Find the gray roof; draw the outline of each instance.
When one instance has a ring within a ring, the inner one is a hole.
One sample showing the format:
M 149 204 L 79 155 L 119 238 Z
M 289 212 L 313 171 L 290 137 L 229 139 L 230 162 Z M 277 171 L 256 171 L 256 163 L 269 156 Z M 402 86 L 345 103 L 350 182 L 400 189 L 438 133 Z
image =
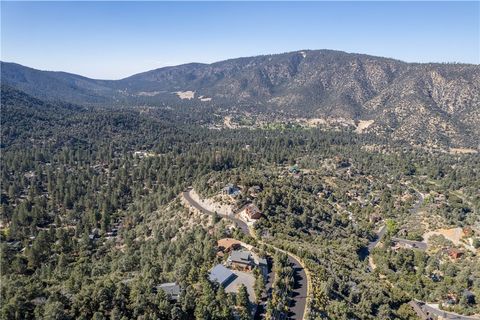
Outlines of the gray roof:
M 211 269 L 209 277 L 210 281 L 219 282 L 217 283 L 223 284 L 233 277 L 234 273 L 230 270 L 221 264 L 217 264 L 216 266 Z
M 179 285 L 175 282 L 171 283 L 164 283 L 157 286 L 157 289 L 161 289 L 167 294 L 173 296 L 171 297 L 176 297 L 180 295 L 181 291 L 181 289 Z
M 267 259 L 263 257 L 258 257 L 257 261 L 255 262 L 259 265 L 265 265 L 265 267 L 268 263 L 267 264 Z
M 235 250 L 234 252 L 233 250 L 230 256 L 230 261 L 234 262 L 238 262 L 249 263 L 251 259 L 251 254 L 249 251 L 239 250 Z

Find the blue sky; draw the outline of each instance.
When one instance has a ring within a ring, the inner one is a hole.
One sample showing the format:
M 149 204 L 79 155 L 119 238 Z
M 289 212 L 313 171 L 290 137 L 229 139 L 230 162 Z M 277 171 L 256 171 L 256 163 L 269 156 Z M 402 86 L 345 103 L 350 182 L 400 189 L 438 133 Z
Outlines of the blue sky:
M 212 62 L 229 58 L 308 49 L 331 49 L 390 57 L 411 62 L 453 62 L 480 63 L 480 2 L 252 2 L 1 2 L 1 59 L 45 70 L 60 70 L 103 79 L 116 79 L 140 72 L 160 67 L 190 62 Z

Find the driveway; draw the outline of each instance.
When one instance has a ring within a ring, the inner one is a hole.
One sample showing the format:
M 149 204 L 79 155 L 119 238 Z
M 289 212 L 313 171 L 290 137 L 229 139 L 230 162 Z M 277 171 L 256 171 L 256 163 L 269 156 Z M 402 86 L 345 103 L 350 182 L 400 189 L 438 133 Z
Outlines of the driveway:
M 236 293 L 239 291 L 239 287 L 243 284 L 246 287 L 248 294 L 250 302 L 253 303 L 255 302 L 255 298 L 254 287 L 255 279 L 254 275 L 250 272 L 251 273 L 241 271 L 233 270 L 232 271 L 236 276 L 236 278 L 225 287 L 225 291 L 228 293 Z

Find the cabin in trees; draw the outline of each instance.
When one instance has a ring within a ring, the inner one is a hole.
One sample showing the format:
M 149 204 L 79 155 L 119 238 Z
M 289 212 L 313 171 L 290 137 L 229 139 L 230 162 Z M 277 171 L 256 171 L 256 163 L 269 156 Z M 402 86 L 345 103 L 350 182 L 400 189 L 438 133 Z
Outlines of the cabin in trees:
M 181 292 L 181 287 L 175 282 L 171 283 L 164 283 L 157 286 L 156 289 L 157 293 L 160 290 L 164 291 L 167 296 L 172 300 L 176 301 L 179 299 Z
M 262 188 L 260 186 L 256 185 L 253 186 L 248 189 L 248 191 L 249 195 L 254 198 L 256 198 L 259 193 L 261 192 Z
M 464 252 L 460 250 L 455 248 L 452 248 L 447 251 L 447 252 L 450 257 L 451 258 L 455 260 L 456 260 L 463 256 L 464 254 Z
M 232 251 L 227 261 L 227 265 L 235 269 L 243 271 L 249 271 L 256 267 L 265 268 L 267 267 L 267 259 L 260 257 L 256 254 L 247 250 L 236 250 Z
M 240 195 L 241 192 L 237 185 L 231 184 L 227 184 L 222 190 L 222 194 L 227 195 L 232 197 L 236 197 Z
M 413 309 L 416 313 L 419 318 L 423 320 L 432 320 L 434 319 L 430 316 L 429 316 L 428 312 L 424 311 L 419 303 L 413 300 L 408 303 Z
M 227 263 L 233 268 L 239 270 L 247 271 L 253 269 L 254 265 L 253 259 L 250 252 L 249 251 L 241 250 L 235 250 L 237 251 L 232 251 L 232 252 L 228 259 Z
M 245 212 L 248 218 L 252 220 L 257 220 L 262 217 L 260 216 L 262 215 L 258 207 L 253 204 L 249 204 L 251 205 L 247 206 Z

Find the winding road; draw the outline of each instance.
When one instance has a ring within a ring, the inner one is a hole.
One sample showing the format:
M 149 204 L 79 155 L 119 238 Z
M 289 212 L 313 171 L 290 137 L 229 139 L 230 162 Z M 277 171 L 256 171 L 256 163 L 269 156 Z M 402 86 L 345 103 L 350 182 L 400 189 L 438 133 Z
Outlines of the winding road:
M 294 271 L 294 288 L 292 296 L 292 302 L 289 309 L 288 319 L 292 319 L 299 320 L 304 319 L 307 303 L 308 282 L 306 272 L 300 262 L 290 253 L 284 250 L 271 246 L 276 250 L 287 254 Z M 209 215 L 217 215 L 223 218 L 233 221 L 242 231 L 245 234 L 256 238 L 255 234 L 251 231 L 246 223 L 232 215 L 221 214 L 213 212 L 205 208 L 191 197 L 190 193 L 192 189 L 183 192 L 183 196 L 189 205 L 202 212 Z M 259 243 L 263 243 L 260 239 Z

